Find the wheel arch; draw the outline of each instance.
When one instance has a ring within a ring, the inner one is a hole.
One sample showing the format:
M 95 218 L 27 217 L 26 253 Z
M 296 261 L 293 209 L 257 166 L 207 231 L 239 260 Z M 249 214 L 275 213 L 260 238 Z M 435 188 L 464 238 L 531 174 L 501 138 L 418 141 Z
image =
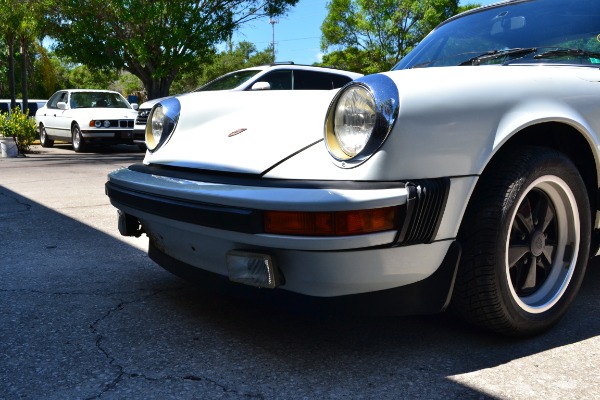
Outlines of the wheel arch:
M 574 126 L 564 122 L 544 122 L 528 126 L 515 133 L 498 148 L 483 169 L 482 175 L 498 161 L 518 148 L 526 146 L 537 146 L 555 149 L 566 155 L 574 164 L 578 170 L 586 186 L 592 214 L 592 228 L 596 233 L 600 224 L 600 213 L 598 213 L 600 201 L 599 178 L 599 164 L 598 153 L 593 149 L 593 145 L 583 132 Z M 600 245 L 600 237 L 593 233 L 592 240 L 591 256 L 595 255 Z

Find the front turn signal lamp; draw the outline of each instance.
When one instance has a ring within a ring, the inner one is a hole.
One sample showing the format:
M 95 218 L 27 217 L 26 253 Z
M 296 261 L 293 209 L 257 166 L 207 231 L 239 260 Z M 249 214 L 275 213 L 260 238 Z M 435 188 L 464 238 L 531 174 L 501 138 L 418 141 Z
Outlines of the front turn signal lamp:
M 374 209 L 333 212 L 306 212 L 284 211 L 268 211 L 264 213 L 264 225 L 265 233 L 284 235 L 315 236 L 342 236 L 357 235 L 387 231 L 397 229 L 398 213 L 398 206 Z

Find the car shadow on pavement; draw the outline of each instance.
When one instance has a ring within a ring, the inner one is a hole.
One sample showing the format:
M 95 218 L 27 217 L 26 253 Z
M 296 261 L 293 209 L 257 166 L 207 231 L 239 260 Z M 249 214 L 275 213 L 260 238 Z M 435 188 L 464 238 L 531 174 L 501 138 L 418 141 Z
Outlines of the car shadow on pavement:
M 274 305 L 205 290 L 171 275 L 149 260 L 144 251 L 102 231 L 89 220 L 76 220 L 0 186 L 0 374 L 0 398 L 262 398 L 266 399 L 319 398 L 425 398 L 429 399 L 514 397 L 515 381 L 530 373 L 533 387 L 541 377 L 535 370 L 545 368 L 545 380 L 562 370 L 543 354 L 573 345 L 585 346 L 588 340 L 600 335 L 600 267 L 595 260 L 575 304 L 560 324 L 548 333 L 525 340 L 509 339 L 474 329 L 445 315 L 410 317 L 373 317 L 307 312 L 285 304 Z M 485 372 L 500 376 L 508 390 L 493 381 Z M 591 372 L 582 365 L 581 371 L 571 371 L 584 377 Z M 107 207 L 103 221 L 115 212 Z

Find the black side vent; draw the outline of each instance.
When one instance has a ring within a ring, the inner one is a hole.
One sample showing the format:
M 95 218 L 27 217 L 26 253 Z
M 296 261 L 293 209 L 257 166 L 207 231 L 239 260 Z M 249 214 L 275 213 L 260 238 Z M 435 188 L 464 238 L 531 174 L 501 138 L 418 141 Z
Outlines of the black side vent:
M 398 238 L 399 245 L 404 245 L 420 243 L 428 243 L 434 238 L 442 218 L 443 213 L 448 195 L 450 184 L 449 178 L 440 178 L 407 183 L 407 186 L 412 193 L 407 204 L 406 220 Z

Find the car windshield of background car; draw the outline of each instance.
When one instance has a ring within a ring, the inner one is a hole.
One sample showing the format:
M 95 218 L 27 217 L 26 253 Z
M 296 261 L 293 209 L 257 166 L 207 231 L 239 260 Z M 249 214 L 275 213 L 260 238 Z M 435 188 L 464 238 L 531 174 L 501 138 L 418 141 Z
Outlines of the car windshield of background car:
M 441 66 L 499 64 L 511 62 L 528 63 L 550 63 L 594 65 L 600 64 L 600 24 L 600 1 L 568 0 L 535 0 L 518 2 L 483 9 L 452 20 L 439 26 L 392 69 L 402 69 Z
M 212 81 L 201 87 L 194 91 L 209 91 L 226 90 L 230 90 L 235 88 L 244 83 L 263 70 L 245 70 L 243 71 L 239 71 L 225 75 Z
M 71 95 L 70 104 L 71 108 L 99 108 L 97 107 L 106 108 L 130 108 L 130 107 L 124 98 L 115 93 L 87 92 L 76 92 Z

